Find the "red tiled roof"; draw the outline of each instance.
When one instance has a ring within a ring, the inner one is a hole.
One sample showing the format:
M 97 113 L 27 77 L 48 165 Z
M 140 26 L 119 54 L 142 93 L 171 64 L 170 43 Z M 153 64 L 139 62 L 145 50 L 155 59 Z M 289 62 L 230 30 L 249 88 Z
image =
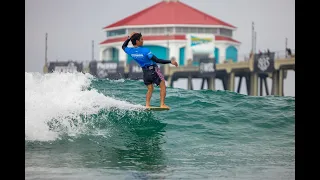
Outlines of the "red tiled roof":
M 230 27 L 235 28 L 236 27 L 223 21 L 217 18 L 202 12 L 198 10 L 179 1 L 175 2 L 168 2 L 162 1 L 152 6 L 134 14 L 119 21 L 105 27 L 103 29 L 114 27 L 133 25 L 149 25 L 172 24 L 179 24 L 200 25 L 221 25 Z
M 152 40 L 186 40 L 186 39 L 185 35 L 173 35 L 169 36 L 163 35 L 159 35 L 157 36 L 143 36 L 143 38 L 145 41 Z M 101 44 L 105 44 L 117 42 L 123 42 L 125 41 L 127 37 L 118 37 L 120 38 L 116 38 L 108 39 L 100 43 Z M 215 40 L 218 41 L 229 41 L 233 42 L 240 43 L 240 42 L 228 37 L 220 36 L 215 36 Z

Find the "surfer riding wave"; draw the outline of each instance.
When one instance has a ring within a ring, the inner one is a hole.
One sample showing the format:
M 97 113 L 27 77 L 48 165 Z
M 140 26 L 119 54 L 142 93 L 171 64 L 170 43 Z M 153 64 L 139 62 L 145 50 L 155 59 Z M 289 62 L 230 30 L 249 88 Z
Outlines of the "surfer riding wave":
M 153 83 L 160 87 L 160 108 L 170 108 L 165 104 L 166 90 L 165 79 L 158 66 L 157 67 L 157 63 L 163 64 L 167 64 L 171 63 L 173 65 L 178 66 L 177 60 L 167 60 L 159 59 L 147 48 L 143 47 L 143 41 L 144 43 L 143 37 L 141 33 L 132 32 L 130 36 L 126 40 L 123 44 L 122 47 L 125 53 L 131 56 L 143 70 L 143 79 L 144 83 L 147 87 L 148 90 L 146 94 L 146 108 L 150 107 L 150 102 L 153 90 L 154 90 Z M 127 47 L 130 39 L 134 47 Z

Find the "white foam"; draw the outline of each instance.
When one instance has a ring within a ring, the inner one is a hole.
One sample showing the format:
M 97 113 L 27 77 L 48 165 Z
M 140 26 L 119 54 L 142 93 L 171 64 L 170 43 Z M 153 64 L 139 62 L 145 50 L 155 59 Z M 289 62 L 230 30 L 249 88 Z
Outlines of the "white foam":
M 79 114 L 92 114 L 96 113 L 101 109 L 115 107 L 121 109 L 131 109 L 142 108 L 142 105 L 135 105 L 128 102 L 109 97 L 98 92 L 94 89 L 90 90 L 85 89 L 90 85 L 93 77 L 89 74 L 77 73 L 52 73 L 43 75 L 39 73 L 31 73 L 25 72 L 25 139 L 27 140 L 48 141 L 57 139 L 59 136 L 59 132 L 50 131 L 47 122 L 54 118 L 59 120 L 60 123 L 67 127 L 67 132 L 69 135 L 73 135 L 82 130 L 81 125 L 76 127 L 71 125 L 69 119 L 72 118 L 79 118 Z

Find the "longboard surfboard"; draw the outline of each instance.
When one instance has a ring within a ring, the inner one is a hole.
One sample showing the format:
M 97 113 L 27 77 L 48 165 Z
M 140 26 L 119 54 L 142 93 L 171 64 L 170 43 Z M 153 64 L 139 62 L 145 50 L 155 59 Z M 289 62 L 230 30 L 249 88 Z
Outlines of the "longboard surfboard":
M 164 108 L 152 106 L 153 107 L 146 108 L 147 111 L 161 111 L 170 110 L 170 108 Z

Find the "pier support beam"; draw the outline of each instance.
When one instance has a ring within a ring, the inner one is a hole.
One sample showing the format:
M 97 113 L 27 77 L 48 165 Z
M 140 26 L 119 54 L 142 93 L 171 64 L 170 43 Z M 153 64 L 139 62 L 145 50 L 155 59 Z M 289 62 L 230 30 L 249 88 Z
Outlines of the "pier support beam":
M 263 77 L 258 78 L 260 79 L 260 89 L 259 87 L 260 92 L 259 95 L 262 96 L 263 96 Z
M 251 83 L 250 85 L 251 82 L 250 77 L 252 76 L 249 75 L 247 75 L 245 76 L 246 84 L 247 95 L 250 95 L 251 93 L 251 87 L 250 89 L 251 85 L 250 87 Z
M 228 75 L 228 81 L 227 79 L 228 83 L 228 90 L 234 92 L 235 88 L 234 83 L 235 85 L 235 76 L 234 72 L 230 72 Z
M 208 89 L 211 90 L 215 90 L 215 78 L 212 77 L 207 79 L 208 85 Z
M 284 96 L 283 90 L 284 84 L 284 71 L 285 70 L 281 69 L 277 71 L 275 71 L 273 72 L 272 79 L 272 88 L 271 95 L 280 96 Z
M 269 95 L 269 91 L 267 81 L 267 77 L 265 77 L 264 80 L 265 87 L 265 91 L 267 96 Z
M 225 77 L 222 77 L 221 81 L 222 81 L 224 91 L 225 90 L 227 90 L 228 89 L 227 84 L 228 84 L 228 80 L 227 76 L 223 76 Z
M 265 89 L 265 94 L 268 95 L 269 95 L 268 85 L 267 83 L 267 79 L 268 75 L 266 74 L 261 74 L 259 80 L 260 78 L 260 89 L 259 87 L 260 91 L 259 95 L 262 96 L 263 96 L 263 89 Z
M 284 77 L 284 71 L 285 70 L 281 69 L 279 71 L 279 89 L 278 94 L 279 96 L 283 96 L 284 95 L 283 91 Z
M 237 93 L 240 93 L 241 85 L 243 76 L 239 76 L 239 80 L 238 84 Z
M 206 78 L 202 78 L 202 81 L 200 89 L 202 89 L 200 90 L 204 89 L 205 80 L 206 81 L 208 80 Z
M 258 94 L 258 74 L 253 72 L 251 73 L 250 82 L 251 80 L 250 85 L 250 95 L 253 96 L 257 96 Z
M 188 85 L 188 90 L 193 90 L 192 81 L 192 76 L 190 73 L 188 76 L 188 82 L 187 87 Z
M 272 86 L 271 95 L 278 95 L 278 80 L 279 76 L 278 75 L 278 71 L 274 71 L 272 74 Z

